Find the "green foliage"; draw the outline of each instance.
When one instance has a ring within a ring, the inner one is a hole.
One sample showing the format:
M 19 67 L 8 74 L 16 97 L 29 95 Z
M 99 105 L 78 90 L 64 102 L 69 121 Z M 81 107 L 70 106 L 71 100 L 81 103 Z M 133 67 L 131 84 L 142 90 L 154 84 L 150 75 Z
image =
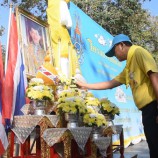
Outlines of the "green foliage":
M 0 37 L 3 36 L 5 30 L 4 26 L 0 26 Z M 2 51 L 4 55 L 5 50 L 5 46 L 3 44 L 2 47 Z M 4 57 L 2 58 L 4 59 Z M 1 48 L 0 47 L 0 49 L 1 49 Z M 3 60 L 3 61 L 4 61 L 5 60 Z
M 158 67 L 158 52 L 156 52 L 153 54 L 152 55 L 156 62 L 156 63 Z
M 19 4 L 20 7 L 24 9 L 38 17 L 42 19 L 42 20 L 46 20 L 47 19 L 46 14 L 46 10 L 48 1 L 46 0 L 22 0 L 22 3 Z
M 4 32 L 5 28 L 2 26 L 0 26 L 0 36 L 2 36 Z
M 150 23 L 151 27 L 150 25 L 149 31 L 151 32 L 152 36 L 149 40 L 148 42 L 150 46 L 153 53 L 158 53 L 158 16 L 156 17 L 152 17 L 149 19 Z

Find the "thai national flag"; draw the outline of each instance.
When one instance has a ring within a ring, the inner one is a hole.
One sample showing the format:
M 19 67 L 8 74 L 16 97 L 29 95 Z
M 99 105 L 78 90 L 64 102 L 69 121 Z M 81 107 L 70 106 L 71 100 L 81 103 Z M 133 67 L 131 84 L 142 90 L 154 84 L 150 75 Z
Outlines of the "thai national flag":
M 15 109 L 14 110 L 14 106 L 13 109 L 12 114 L 15 115 L 23 115 L 23 114 L 20 109 L 21 109 L 24 104 L 26 104 L 26 99 L 25 92 L 27 84 L 26 77 L 24 69 L 25 69 L 23 62 L 22 51 L 20 47 L 20 51 L 18 55 L 18 60 L 16 65 L 16 69 L 14 75 L 14 86 L 15 90 L 14 88 Z
M 8 146 L 8 141 L 4 127 L 2 123 L 0 123 L 0 156 L 4 153 Z
M 0 45 L 0 156 L 2 155 L 7 148 L 8 144 L 8 141 L 4 127 L 2 123 L 2 116 L 1 118 L 2 114 L 1 116 L 2 108 L 2 93 L 3 79 L 3 72 L 4 74 L 3 65 L 2 56 L 1 43 Z
M 22 106 L 26 103 L 25 96 L 25 89 L 27 85 L 26 74 L 25 76 L 24 69 L 22 51 L 19 43 L 18 36 L 18 32 L 16 19 L 14 14 L 12 12 L 11 18 L 10 33 L 9 38 L 8 57 L 7 67 L 5 79 L 4 84 L 3 93 L 3 103 L 2 114 L 3 118 L 8 120 L 8 119 L 12 121 L 14 115 L 20 115 L 22 114 L 20 110 Z
M 8 146 L 8 141 L 6 134 L 3 124 L 0 122 L 0 156 L 4 153 Z M 1 114 L 0 114 L 1 115 Z M 1 117 L 1 116 L 0 117 Z

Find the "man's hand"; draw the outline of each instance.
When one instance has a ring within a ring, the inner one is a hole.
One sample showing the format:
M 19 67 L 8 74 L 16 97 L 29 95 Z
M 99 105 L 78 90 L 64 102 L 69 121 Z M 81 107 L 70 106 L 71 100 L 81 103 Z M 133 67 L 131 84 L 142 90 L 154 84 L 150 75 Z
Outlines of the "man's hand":
M 57 75 L 54 80 L 55 84 L 56 85 L 60 85 L 58 84 L 62 82 L 61 81 L 59 77 Z
M 84 90 L 88 89 L 85 87 L 85 83 L 82 82 L 78 80 L 75 80 L 75 83 L 77 87 L 81 89 L 86 89 Z

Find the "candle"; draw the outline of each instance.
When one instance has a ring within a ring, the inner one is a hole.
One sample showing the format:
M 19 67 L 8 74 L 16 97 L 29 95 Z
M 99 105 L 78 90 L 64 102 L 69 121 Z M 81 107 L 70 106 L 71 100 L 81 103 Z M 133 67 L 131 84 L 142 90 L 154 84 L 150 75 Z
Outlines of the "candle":
M 68 71 L 69 75 L 68 75 L 70 79 L 71 77 L 71 53 L 70 55 L 71 42 L 69 40 L 68 45 Z
M 53 56 L 53 51 L 51 47 L 49 49 L 50 61 L 50 63 L 54 65 L 54 62 L 53 59 L 54 61 Z
M 58 60 L 57 58 L 58 62 L 57 60 L 57 66 L 60 71 L 61 69 L 61 64 L 60 66 L 61 62 L 60 60 L 61 54 L 61 38 L 59 38 L 58 41 Z

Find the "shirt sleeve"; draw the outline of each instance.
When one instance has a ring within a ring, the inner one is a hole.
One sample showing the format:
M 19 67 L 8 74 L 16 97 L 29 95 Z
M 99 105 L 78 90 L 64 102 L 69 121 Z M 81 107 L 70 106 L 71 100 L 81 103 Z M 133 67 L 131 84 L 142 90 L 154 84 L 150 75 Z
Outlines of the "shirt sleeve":
M 114 78 L 115 80 L 123 84 L 126 84 L 126 79 L 125 78 L 126 74 L 125 73 L 125 68 L 119 75 Z
M 158 72 L 158 68 L 154 59 L 150 53 L 146 50 L 142 48 L 137 48 L 135 54 L 136 59 L 139 66 L 142 71 L 146 74 L 150 71 L 154 72 Z

